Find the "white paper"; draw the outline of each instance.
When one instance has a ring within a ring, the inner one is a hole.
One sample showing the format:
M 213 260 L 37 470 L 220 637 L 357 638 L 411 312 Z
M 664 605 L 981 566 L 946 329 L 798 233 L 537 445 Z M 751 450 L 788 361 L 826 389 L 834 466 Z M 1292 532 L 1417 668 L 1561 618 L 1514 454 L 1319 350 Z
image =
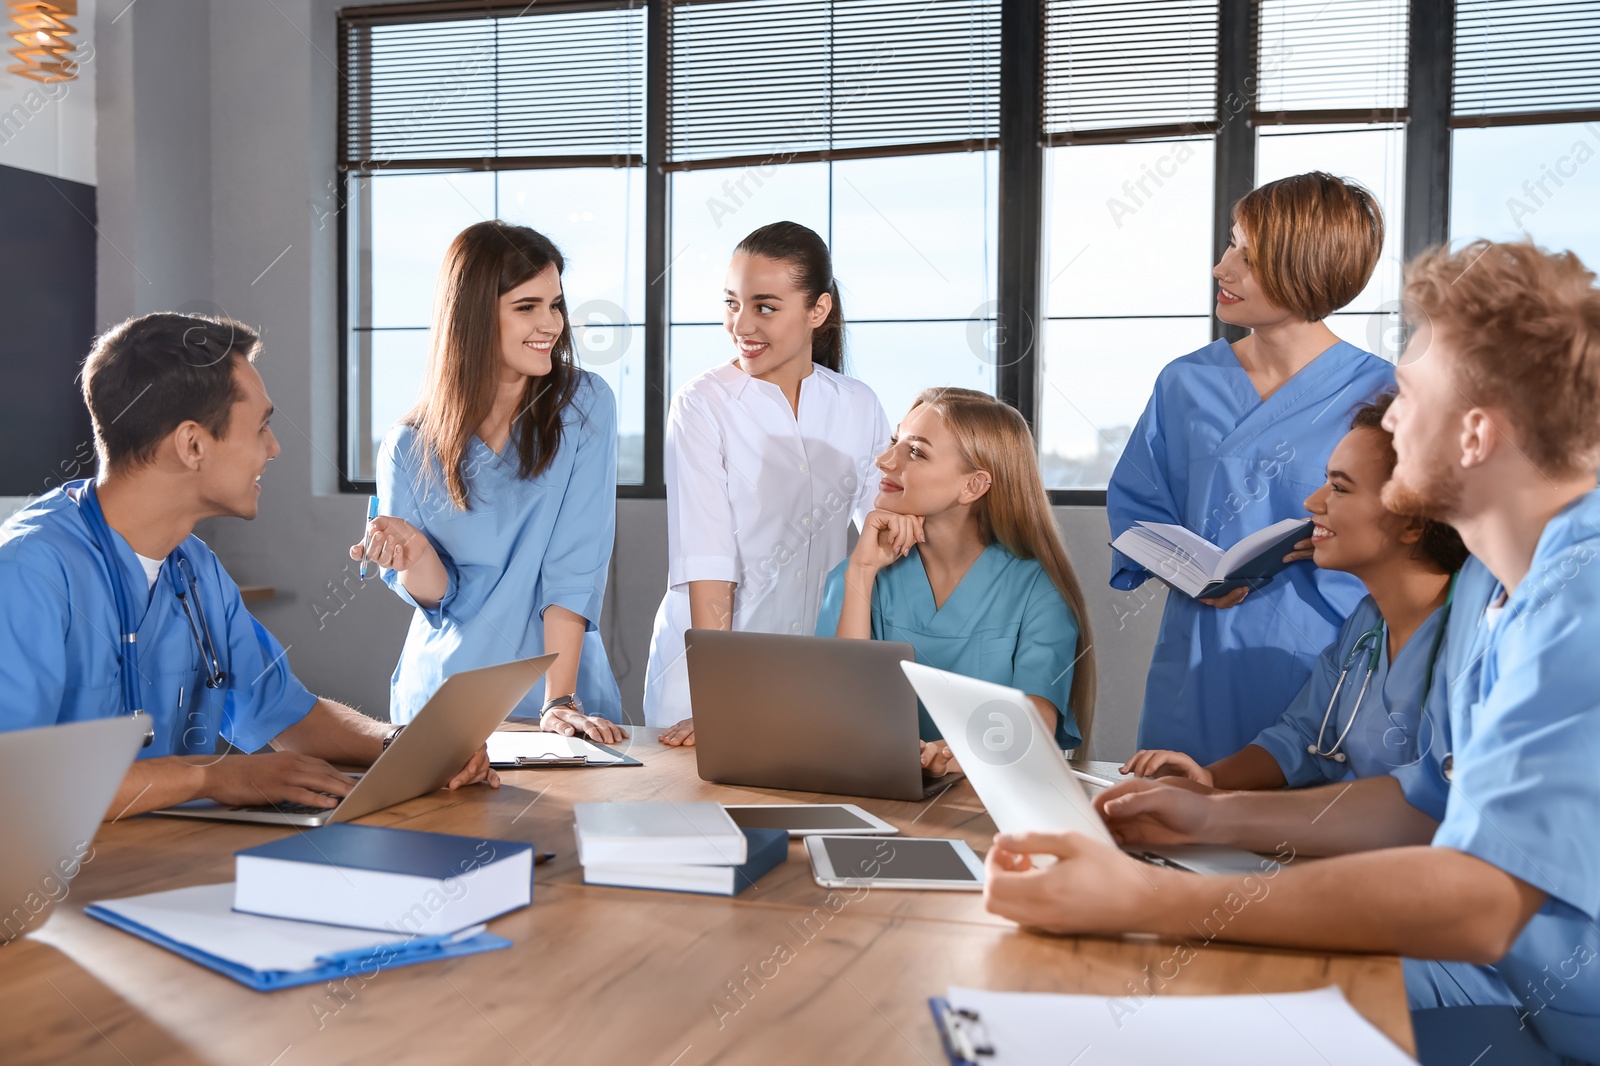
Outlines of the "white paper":
M 1121 997 L 996 992 L 951 986 L 948 997 L 952 1007 L 976 1010 L 982 1023 L 976 1034 L 992 1043 L 995 1055 L 981 1060 L 994 1066 L 1063 1066 L 1124 1066 L 1130 1064 L 1201 1066 L 1346 1066 L 1380 1066 L 1413 1061 L 1349 1005 L 1337 985 L 1306 992 L 1238 995 L 1132 995 Z
M 122 916 L 168 938 L 258 972 L 283 971 L 294 972 L 318 967 L 318 957 L 412 940 L 408 935 L 384 935 L 362 930 L 234 912 L 234 885 L 232 881 L 100 902 L 95 906 Z
M 512 763 L 519 758 L 536 758 L 586 756 L 590 765 L 616 764 L 622 761 L 621 757 L 606 751 L 583 738 L 539 731 L 515 730 L 511 731 L 497 731 L 488 736 L 487 747 L 490 761 L 494 763 Z

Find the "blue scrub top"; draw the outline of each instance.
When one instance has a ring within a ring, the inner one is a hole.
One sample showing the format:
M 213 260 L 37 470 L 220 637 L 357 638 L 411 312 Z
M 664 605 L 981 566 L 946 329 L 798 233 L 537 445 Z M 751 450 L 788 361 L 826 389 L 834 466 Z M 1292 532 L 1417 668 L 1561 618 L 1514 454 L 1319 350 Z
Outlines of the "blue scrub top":
M 1277 722 L 1256 736 L 1251 743 L 1267 750 L 1281 767 L 1290 788 L 1391 773 L 1397 768 L 1417 761 L 1424 689 L 1432 690 L 1429 680 L 1435 673 L 1435 641 L 1443 621 L 1444 607 L 1435 610 L 1411 636 L 1392 665 L 1381 629 L 1383 618 L 1371 596 L 1362 600 L 1341 628 L 1338 638 L 1323 651 L 1309 680 Z M 1329 752 L 1348 725 L 1349 729 L 1338 749 L 1348 757 L 1344 762 L 1311 753 L 1307 747 L 1316 743 L 1321 751 Z M 1380 651 L 1364 698 L 1357 704 L 1375 645 Z M 1332 714 L 1327 713 L 1341 674 L 1349 662 L 1348 672 Z M 1359 655 L 1350 663 L 1352 652 L 1367 633 Z
M 556 604 L 587 620 L 576 688 L 587 713 L 622 722 L 621 696 L 598 627 L 616 528 L 616 402 L 607 384 L 594 374 L 581 370 L 573 400 L 562 412 L 563 438 L 552 464 L 536 478 L 520 478 L 515 442 L 510 439 L 498 454 L 474 436 L 464 462 L 470 507 L 462 512 L 450 501 L 438 463 L 425 458 L 418 434 L 404 423 L 388 432 L 376 464 L 381 513 L 405 519 L 428 536 L 449 574 L 447 591 L 437 608 L 422 610 L 391 569 L 382 577 L 400 597 L 417 608 L 391 682 L 391 720 L 409 722 L 449 675 L 457 672 L 544 654 L 543 613 Z M 546 697 L 541 680 L 511 714 L 536 717 Z
M 1061 750 L 1079 747 L 1081 740 L 1069 699 L 1080 630 L 1075 616 L 1038 561 L 1018 559 L 998 543 L 992 543 L 976 559 L 942 606 L 935 608 L 933 593 L 917 549 L 878 572 L 872 593 L 871 638 L 911 643 L 918 663 L 1018 689 L 1049 701 L 1059 712 L 1053 741 Z M 843 603 L 847 558 L 828 574 L 815 635 L 836 636 Z M 919 732 L 924 741 L 941 740 L 941 735 L 919 701 Z
M 0 732 L 125 714 L 120 667 L 120 626 L 107 562 L 98 547 L 77 499 L 88 482 L 80 479 L 36 499 L 0 527 Z M 143 709 L 151 718 L 156 738 L 138 757 L 214 753 L 218 736 L 246 752 L 257 751 L 308 713 L 317 700 L 288 669 L 283 647 L 248 613 L 236 585 L 207 546 L 192 534 L 183 544 L 227 682 L 218 689 L 206 688 L 204 661 L 169 577 L 176 560 L 169 557 L 148 594 L 146 576 L 131 546 L 113 530 L 119 573 L 143 614 L 137 630 Z
M 1395 384 L 1392 365 L 1343 341 L 1331 346 L 1263 402 L 1227 341 L 1219 340 L 1166 366 L 1107 486 L 1107 510 L 1113 539 L 1138 521 L 1180 524 L 1226 549 L 1249 534 L 1285 518 L 1305 516 L 1304 499 L 1324 483 L 1327 458 L 1347 430 L 1351 409 Z M 1319 656 L 1366 591 L 1353 575 L 1319 569 L 1308 561 L 1294 564 L 1234 608 L 1220 611 L 1175 592 L 1167 597 L 1145 691 L 1137 746 L 1185 751 L 1204 765 L 1236 752 L 1277 719 L 1308 680 Z M 1119 552 L 1113 552 L 1111 587 L 1124 590 L 1137 589 L 1152 573 Z
M 1548 894 L 1548 898 L 1495 968 L 1524 1006 L 1524 1020 L 1556 1052 L 1591 1062 L 1600 1057 L 1600 834 L 1595 830 L 1600 793 L 1600 575 L 1600 490 L 1571 503 L 1545 526 L 1527 576 L 1511 593 L 1496 624 L 1478 624 L 1464 656 L 1464 674 L 1451 691 L 1449 743 L 1453 769 L 1445 815 L 1432 844 L 1471 854 Z M 1494 587 L 1486 603 L 1499 597 Z

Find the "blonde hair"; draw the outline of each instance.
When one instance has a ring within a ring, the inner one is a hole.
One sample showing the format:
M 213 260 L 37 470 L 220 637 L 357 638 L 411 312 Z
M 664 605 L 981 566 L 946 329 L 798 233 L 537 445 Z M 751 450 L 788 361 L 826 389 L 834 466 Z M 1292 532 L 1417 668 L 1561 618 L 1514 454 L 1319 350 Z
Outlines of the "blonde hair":
M 1593 471 L 1600 462 L 1600 295 L 1595 275 L 1571 252 L 1551 253 L 1528 242 L 1495 243 L 1479 239 L 1455 250 L 1434 248 L 1417 257 L 1407 268 L 1403 299 L 1408 317 L 1426 319 L 1455 351 L 1454 379 L 1467 404 L 1500 407 L 1515 427 L 1521 448 L 1536 466 L 1558 477 Z
M 930 388 L 918 395 L 912 408 L 925 405 L 938 412 L 956 440 L 961 457 L 970 469 L 988 470 L 993 483 L 973 508 L 984 543 L 997 542 L 1017 558 L 1037 560 L 1076 617 L 1078 635 L 1068 707 L 1057 710 L 1072 715 L 1086 748 L 1095 707 L 1097 680 L 1087 608 L 1082 590 L 1053 517 L 1038 467 L 1033 437 L 1019 411 L 982 392 L 957 388 Z

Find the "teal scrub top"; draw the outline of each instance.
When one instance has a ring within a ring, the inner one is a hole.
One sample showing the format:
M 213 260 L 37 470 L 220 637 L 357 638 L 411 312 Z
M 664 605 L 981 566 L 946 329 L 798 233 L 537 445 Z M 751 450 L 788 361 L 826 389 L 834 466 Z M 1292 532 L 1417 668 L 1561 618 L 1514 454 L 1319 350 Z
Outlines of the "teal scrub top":
M 872 593 L 871 638 L 910 643 L 918 663 L 1014 688 L 1049 701 L 1059 712 L 1053 740 L 1060 749 L 1077 748 L 1082 742 L 1069 701 L 1080 629 L 1077 619 L 1038 561 L 1018 558 L 997 543 L 989 545 L 964 575 L 942 607 L 937 607 L 918 549 L 878 572 Z M 847 558 L 828 575 L 815 633 L 820 636 L 836 636 L 843 603 Z M 941 740 L 941 735 L 919 701 L 919 731 L 923 741 Z

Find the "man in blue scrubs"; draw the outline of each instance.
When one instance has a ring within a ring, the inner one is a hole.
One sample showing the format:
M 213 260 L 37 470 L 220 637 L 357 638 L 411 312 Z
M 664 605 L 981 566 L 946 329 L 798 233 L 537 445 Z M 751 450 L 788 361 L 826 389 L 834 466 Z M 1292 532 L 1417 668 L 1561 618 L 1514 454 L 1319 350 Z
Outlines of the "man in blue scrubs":
M 149 722 L 151 737 L 106 812 L 113 819 L 205 797 L 236 806 L 288 802 L 332 808 L 353 782 L 329 763 L 369 764 L 379 756 L 394 728 L 308 691 L 289 670 L 282 646 L 246 611 L 238 589 L 214 555 L 191 531 L 198 520 L 213 516 L 256 517 L 262 471 L 280 449 L 268 422 L 274 408 L 253 363 L 260 346 L 258 334 L 238 322 L 177 314 L 152 314 L 124 322 L 99 337 L 82 370 L 83 392 L 93 420 L 101 474 L 96 482 L 76 481 L 38 498 L 0 527 L 0 731 L 139 713 Z M 449 786 L 497 779 L 481 749 Z M 272 745 L 272 753 L 217 756 L 218 737 L 247 753 Z
M 1600 706 L 1600 489 L 1600 290 L 1576 256 L 1547 254 L 1529 244 L 1476 244 L 1424 255 L 1409 269 L 1405 302 L 1417 328 L 1398 373 L 1399 395 L 1388 416 L 1399 462 L 1383 499 L 1393 510 L 1447 520 L 1477 557 L 1462 573 L 1446 659 L 1461 669 L 1449 686 L 1449 733 L 1429 756 L 1446 791 L 1442 812 L 1417 785 L 1384 776 L 1293 793 L 1199 793 L 1151 779 L 1124 783 L 1098 798 L 1108 822 L 1124 841 L 1208 841 L 1337 857 L 1241 878 L 1211 878 L 1143 867 L 1115 850 L 1072 833 L 1000 837 L 989 855 L 988 906 L 1027 924 L 1063 932 L 1147 932 L 1190 937 L 1196 915 L 1217 915 L 1223 939 L 1282 946 L 1402 954 L 1413 958 L 1491 964 L 1520 1005 L 1453 1007 L 1411 993 L 1422 1062 L 1499 1063 L 1600 1062 Z M 1059 854 L 1065 861 L 1035 869 L 1029 854 Z

